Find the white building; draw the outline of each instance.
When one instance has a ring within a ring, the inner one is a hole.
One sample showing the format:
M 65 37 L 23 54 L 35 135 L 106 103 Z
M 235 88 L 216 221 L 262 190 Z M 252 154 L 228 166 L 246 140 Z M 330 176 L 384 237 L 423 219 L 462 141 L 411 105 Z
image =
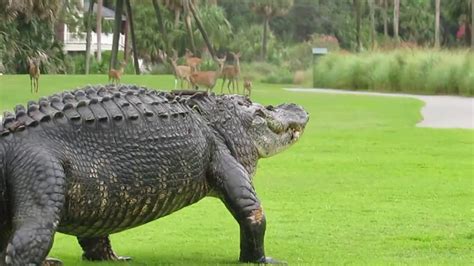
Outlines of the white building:
M 56 24 L 56 33 L 57 39 L 62 41 L 64 45 L 64 50 L 67 52 L 86 52 L 86 32 L 77 32 L 74 30 L 70 30 L 67 25 L 63 23 Z M 108 51 L 112 50 L 113 33 L 101 33 L 101 51 Z M 124 50 L 126 37 L 124 33 L 126 32 L 126 17 L 122 14 L 122 34 L 120 34 L 119 43 L 119 50 Z M 114 20 L 115 14 L 114 10 L 102 6 L 102 12 L 101 12 L 103 20 Z M 92 30 L 91 39 L 91 53 L 96 52 L 98 47 L 97 38 L 97 34 Z M 83 16 L 88 11 L 89 5 L 89 1 L 83 0 L 80 7 L 80 16 Z M 97 5 L 95 2 L 93 8 L 93 13 L 97 14 Z M 97 21 L 91 21 L 94 25 Z

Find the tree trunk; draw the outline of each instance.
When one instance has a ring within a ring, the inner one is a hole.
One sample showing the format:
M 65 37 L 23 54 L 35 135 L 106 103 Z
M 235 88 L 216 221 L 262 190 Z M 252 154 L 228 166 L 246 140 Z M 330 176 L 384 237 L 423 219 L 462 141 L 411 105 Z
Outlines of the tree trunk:
M 91 24 L 91 20 L 93 9 L 94 1 L 90 1 L 86 19 L 86 26 L 87 30 L 86 39 L 86 43 L 85 62 L 85 75 L 89 74 L 90 62 L 91 39 L 91 34 L 92 29 Z
M 435 48 L 439 48 L 440 46 L 440 4 L 441 0 L 436 0 L 435 6 L 436 4 L 435 19 Z
M 131 7 L 130 0 L 126 0 L 126 7 L 130 25 L 130 30 L 132 46 L 133 55 L 135 70 L 135 71 L 138 76 L 140 73 L 139 65 L 138 60 L 138 55 L 136 45 L 136 40 L 135 36 L 133 20 L 132 11 Z
M 128 62 L 129 56 L 129 50 L 130 52 L 129 43 L 129 18 L 127 13 L 126 15 L 126 19 L 124 27 L 124 45 L 123 60 L 124 62 Z M 127 1 L 128 0 L 124 0 L 125 4 Z
M 474 0 L 472 0 L 471 3 L 471 49 L 474 50 Z
M 394 28 L 394 37 L 397 44 L 398 45 L 400 41 L 399 36 L 399 24 L 400 6 L 400 0 L 394 0 L 394 20 L 393 24 Z
M 119 41 L 121 30 L 122 19 L 123 7 L 123 0 L 116 0 L 116 6 L 114 22 L 113 44 L 112 45 L 111 57 L 109 66 L 109 70 L 112 68 L 116 69 L 118 51 L 119 45 Z
M 267 16 L 264 17 L 263 28 L 262 42 L 261 53 L 261 60 L 264 61 L 265 61 L 267 52 L 267 38 L 268 34 L 267 34 L 269 26 L 269 22 L 270 18 Z
M 388 19 L 387 14 L 388 0 L 383 0 L 383 5 L 382 12 L 384 28 L 384 35 L 387 40 L 389 36 L 388 33 Z
M 190 41 L 191 49 L 194 54 L 196 54 L 196 48 L 194 40 L 193 31 L 192 32 L 191 16 L 188 14 L 186 14 L 185 19 L 185 23 L 186 29 L 188 33 Z
M 167 34 L 163 21 L 163 18 L 162 18 L 160 5 L 157 0 L 152 0 L 153 4 L 159 27 L 160 32 L 162 36 L 164 45 L 163 49 L 166 51 L 167 55 L 169 55 L 171 54 L 170 45 L 168 41 Z
M 376 37 L 375 18 L 375 6 L 374 0 L 368 0 L 369 9 L 370 13 L 371 27 L 371 48 L 374 49 L 375 49 L 376 45 Z
M 196 22 L 196 25 L 201 33 L 209 51 L 209 54 L 210 52 L 212 58 L 215 59 L 216 58 L 216 54 L 205 30 L 199 17 L 198 16 L 193 3 L 190 0 L 189 4 L 189 8 Z
M 96 25 L 97 45 L 97 62 L 99 62 L 99 64 L 102 60 L 101 43 L 102 25 L 101 20 L 102 22 L 102 12 L 103 0 L 97 0 L 97 20 Z
M 174 25 L 175 31 L 178 27 L 181 13 L 181 10 L 180 9 L 176 9 L 174 10 L 175 14 L 175 18 Z

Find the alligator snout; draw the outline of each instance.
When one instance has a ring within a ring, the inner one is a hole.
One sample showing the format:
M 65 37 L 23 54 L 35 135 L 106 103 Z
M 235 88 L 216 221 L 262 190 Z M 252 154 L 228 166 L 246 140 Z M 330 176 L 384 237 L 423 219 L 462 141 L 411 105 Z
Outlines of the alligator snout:
M 284 104 L 277 106 L 274 110 L 278 119 L 282 124 L 286 125 L 286 130 L 299 131 L 299 132 L 303 131 L 306 125 L 309 120 L 309 113 L 305 111 L 303 107 L 292 103 L 288 104 Z

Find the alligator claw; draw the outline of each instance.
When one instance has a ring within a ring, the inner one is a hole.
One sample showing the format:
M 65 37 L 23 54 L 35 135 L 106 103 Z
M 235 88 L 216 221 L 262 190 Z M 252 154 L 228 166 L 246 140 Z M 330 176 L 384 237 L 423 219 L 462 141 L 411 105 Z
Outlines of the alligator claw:
M 47 258 L 42 264 L 42 266 L 63 266 L 63 262 L 60 260 L 52 258 Z

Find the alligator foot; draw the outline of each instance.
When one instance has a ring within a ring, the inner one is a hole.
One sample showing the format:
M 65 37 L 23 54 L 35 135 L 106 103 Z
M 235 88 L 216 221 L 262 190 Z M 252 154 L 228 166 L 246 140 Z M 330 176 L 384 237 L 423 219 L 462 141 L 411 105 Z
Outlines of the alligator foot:
M 63 262 L 57 259 L 53 258 L 47 258 L 42 264 L 42 266 L 62 266 L 63 264 Z
M 84 260 L 95 261 L 129 261 L 133 258 L 124 256 L 117 256 L 112 249 L 108 235 L 103 237 L 82 238 L 78 238 L 80 244 L 84 252 L 82 257 Z
M 262 264 L 272 264 L 283 265 L 287 265 L 287 263 L 286 262 L 277 260 L 270 257 L 262 257 L 261 259 L 257 260 L 257 262 L 255 263 Z

